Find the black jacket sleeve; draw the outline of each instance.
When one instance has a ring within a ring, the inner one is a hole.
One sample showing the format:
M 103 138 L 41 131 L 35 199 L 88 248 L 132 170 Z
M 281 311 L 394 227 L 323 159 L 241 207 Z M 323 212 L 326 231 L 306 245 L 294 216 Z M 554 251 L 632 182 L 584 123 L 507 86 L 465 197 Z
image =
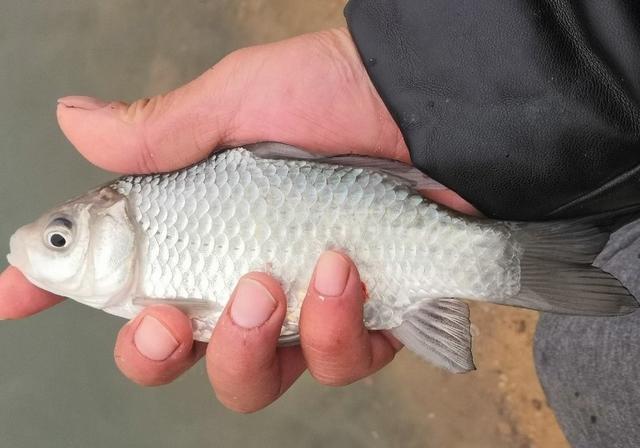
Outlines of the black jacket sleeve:
M 461 195 L 489 216 L 513 219 L 540 219 L 584 215 L 640 203 L 640 1 L 630 0 L 351 0 L 345 9 L 346 19 L 369 75 L 401 129 L 416 166 Z

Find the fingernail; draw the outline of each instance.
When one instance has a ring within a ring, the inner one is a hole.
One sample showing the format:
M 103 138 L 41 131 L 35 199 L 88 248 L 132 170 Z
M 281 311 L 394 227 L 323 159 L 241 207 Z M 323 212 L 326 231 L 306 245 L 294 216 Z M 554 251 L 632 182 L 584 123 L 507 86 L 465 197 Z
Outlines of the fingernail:
M 328 251 L 321 255 L 316 268 L 315 279 L 315 288 L 318 293 L 324 296 L 331 297 L 336 297 L 342 295 L 346 287 L 350 272 L 350 264 L 344 256 L 336 252 Z
M 169 330 L 157 319 L 147 314 L 143 319 L 136 330 L 134 336 L 134 343 L 139 352 L 145 357 L 154 361 L 163 361 L 170 357 L 173 352 L 178 348 L 179 343 Z
M 85 110 L 94 110 L 102 108 L 108 105 L 109 103 L 92 97 L 84 96 L 67 96 L 57 100 L 57 103 L 65 106 L 71 108 L 75 108 Z
M 258 327 L 266 322 L 276 308 L 276 301 L 267 289 L 259 282 L 249 278 L 242 278 L 236 289 L 230 311 L 231 318 L 237 325 L 248 329 Z

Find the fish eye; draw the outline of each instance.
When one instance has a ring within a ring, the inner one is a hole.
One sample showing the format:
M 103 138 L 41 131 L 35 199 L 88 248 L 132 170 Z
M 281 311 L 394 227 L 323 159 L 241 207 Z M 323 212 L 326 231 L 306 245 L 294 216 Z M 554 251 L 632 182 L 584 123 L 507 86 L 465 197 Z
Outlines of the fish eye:
M 58 250 L 68 247 L 71 242 L 73 224 L 71 220 L 65 217 L 57 217 L 50 222 L 50 223 L 47 227 L 45 237 L 45 243 L 52 249 Z
M 67 242 L 65 236 L 59 233 L 54 232 L 50 234 L 48 239 L 51 246 L 52 246 L 56 248 L 62 248 L 66 246 Z

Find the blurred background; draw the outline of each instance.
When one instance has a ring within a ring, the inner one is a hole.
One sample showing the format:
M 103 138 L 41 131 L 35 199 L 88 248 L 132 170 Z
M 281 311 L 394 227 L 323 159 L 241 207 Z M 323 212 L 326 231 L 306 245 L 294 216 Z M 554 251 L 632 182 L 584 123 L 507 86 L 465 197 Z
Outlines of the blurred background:
M 323 388 L 306 375 L 277 403 L 260 413 L 244 416 L 231 413 L 216 402 L 201 364 L 169 387 L 143 389 L 123 379 L 112 361 L 113 342 L 122 320 L 74 303 L 65 303 L 28 320 L 0 322 L 0 447 L 227 447 L 467 447 L 486 448 L 568 447 L 548 407 L 534 371 L 531 348 L 537 313 L 488 305 L 472 306 L 474 345 L 478 371 L 457 377 L 431 367 L 403 351 L 393 364 L 373 377 L 345 388 Z M 137 0 L 68 0 L 16 2 L 0 0 L 0 253 L 7 254 L 10 233 L 49 207 L 115 176 L 90 166 L 77 154 L 58 129 L 55 117 L 56 98 L 74 93 L 112 99 L 129 100 L 160 93 L 192 79 L 234 49 L 344 24 L 342 0 Z M 0 268 L 7 266 L 2 256 Z

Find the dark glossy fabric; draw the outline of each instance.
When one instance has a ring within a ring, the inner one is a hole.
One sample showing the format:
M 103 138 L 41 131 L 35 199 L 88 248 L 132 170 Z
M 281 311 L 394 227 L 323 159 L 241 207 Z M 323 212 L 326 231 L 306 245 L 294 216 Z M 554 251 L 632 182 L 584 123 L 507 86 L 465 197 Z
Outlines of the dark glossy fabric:
M 640 2 L 636 0 L 351 0 L 345 11 L 348 24 L 372 80 L 402 130 L 416 166 L 453 189 L 489 216 L 513 219 L 537 219 L 590 214 L 640 202 Z

